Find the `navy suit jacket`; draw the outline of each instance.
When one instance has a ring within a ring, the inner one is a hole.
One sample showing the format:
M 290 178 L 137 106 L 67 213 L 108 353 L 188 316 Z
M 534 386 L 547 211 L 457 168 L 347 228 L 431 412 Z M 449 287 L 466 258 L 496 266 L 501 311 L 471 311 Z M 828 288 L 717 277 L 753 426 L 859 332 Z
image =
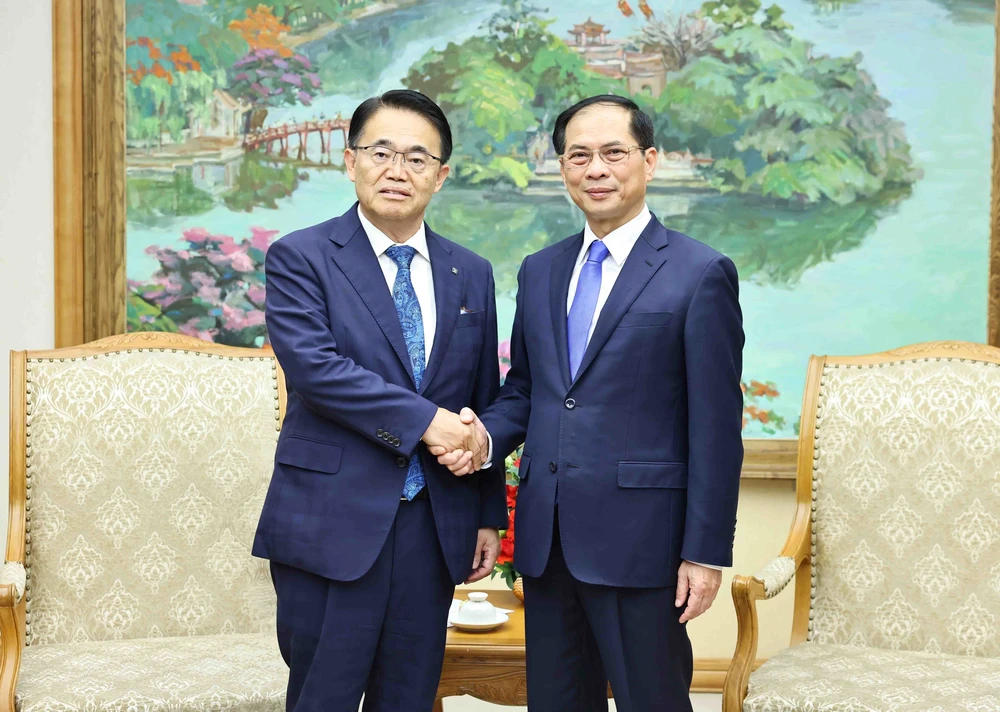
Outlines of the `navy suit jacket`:
M 421 454 L 441 549 L 454 582 L 462 582 L 470 572 L 479 528 L 507 526 L 503 457 L 491 469 L 456 478 L 430 456 L 421 440 L 439 406 L 457 413 L 465 405 L 481 412 L 495 397 L 500 385 L 493 271 L 487 260 L 427 229 L 437 313 L 435 339 L 419 393 L 415 388 L 410 360 L 394 303 L 378 261 L 359 219 L 357 204 L 341 217 L 289 234 L 271 246 L 266 257 L 266 320 L 271 344 L 285 375 L 287 390 L 286 414 L 276 450 L 274 470 L 253 545 L 253 554 L 340 581 L 356 580 L 370 569 L 383 545 L 395 518 L 412 452 Z
M 727 567 L 731 562 L 743 446 L 741 437 L 742 395 L 740 387 L 743 335 L 736 268 L 728 258 L 683 234 L 664 228 L 654 216 L 632 249 L 600 315 L 575 380 L 570 381 L 567 342 L 567 301 L 569 281 L 583 240 L 582 232 L 525 258 L 521 267 L 511 346 L 511 367 L 497 402 L 481 417 L 493 438 L 495 456 L 501 457 L 524 441 L 516 515 L 515 568 L 524 575 L 540 577 L 548 561 L 557 496 L 561 542 L 569 571 L 581 582 L 626 587 L 674 586 L 681 559 Z

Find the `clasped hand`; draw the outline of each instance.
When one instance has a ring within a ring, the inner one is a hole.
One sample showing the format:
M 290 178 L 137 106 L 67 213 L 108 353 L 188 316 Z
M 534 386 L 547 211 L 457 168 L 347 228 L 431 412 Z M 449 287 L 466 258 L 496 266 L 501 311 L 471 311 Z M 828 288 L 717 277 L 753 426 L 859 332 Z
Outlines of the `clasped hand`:
M 470 408 L 463 408 L 460 414 L 456 414 L 440 407 L 422 439 L 427 444 L 429 452 L 434 456 L 456 476 L 466 475 L 478 471 L 487 460 L 489 443 L 486 429 Z

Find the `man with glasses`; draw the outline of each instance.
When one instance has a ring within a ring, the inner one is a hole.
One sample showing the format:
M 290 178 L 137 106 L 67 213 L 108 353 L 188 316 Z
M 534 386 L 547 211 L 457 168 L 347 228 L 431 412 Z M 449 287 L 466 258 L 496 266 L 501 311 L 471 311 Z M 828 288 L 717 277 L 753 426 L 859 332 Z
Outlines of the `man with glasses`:
M 287 410 L 276 452 L 273 475 L 254 542 L 253 555 L 269 559 L 277 600 L 277 633 L 280 651 L 289 667 L 287 711 L 357 712 L 362 695 L 367 712 L 431 712 L 442 666 L 448 614 L 455 584 L 488 576 L 499 552 L 498 528 L 507 523 L 503 470 L 489 467 L 489 440 L 456 414 L 464 408 L 485 409 L 498 392 L 497 327 L 492 269 L 488 261 L 431 231 L 423 222 L 425 208 L 448 176 L 452 137 L 446 117 L 433 101 L 414 91 L 391 91 L 361 103 L 352 117 L 344 159 L 359 201 L 340 217 L 287 235 L 270 247 L 266 260 L 268 336 L 287 380 Z M 470 465 L 450 472 L 425 453 L 429 444 L 459 452 Z
M 521 266 L 511 346 L 511 368 L 497 401 L 480 418 L 500 456 L 524 442 L 517 507 L 515 567 L 524 576 L 528 707 L 531 712 L 588 712 L 607 709 L 606 685 L 609 680 L 619 712 L 691 711 L 692 651 L 684 624 L 709 608 L 721 583 L 721 568 L 731 563 L 742 454 L 740 384 L 743 335 L 736 268 L 727 257 L 661 224 L 645 205 L 646 187 L 655 174 L 657 157 L 651 120 L 629 99 L 609 95 L 588 98 L 562 113 L 556 120 L 553 138 L 566 188 L 587 219 L 583 231 L 526 258 Z M 444 465 L 464 467 L 468 454 L 431 449 Z

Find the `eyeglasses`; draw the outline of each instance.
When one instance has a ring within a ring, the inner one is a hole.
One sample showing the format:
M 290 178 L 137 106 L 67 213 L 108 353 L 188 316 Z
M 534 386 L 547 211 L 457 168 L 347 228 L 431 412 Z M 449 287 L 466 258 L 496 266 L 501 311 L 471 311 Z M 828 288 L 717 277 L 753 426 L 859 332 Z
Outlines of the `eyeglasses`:
M 605 164 L 610 165 L 620 163 L 628 159 L 633 150 L 645 151 L 646 149 L 638 145 L 626 146 L 605 146 L 596 152 L 587 149 L 575 149 L 558 157 L 561 162 L 575 168 L 581 168 L 589 166 L 595 153 L 600 155 Z
M 422 173 L 430 164 L 430 159 L 440 162 L 441 158 L 422 151 L 399 151 L 379 145 L 358 146 L 355 150 L 362 151 L 377 165 L 383 165 L 387 163 L 395 163 L 396 155 L 401 155 L 404 167 L 417 174 Z

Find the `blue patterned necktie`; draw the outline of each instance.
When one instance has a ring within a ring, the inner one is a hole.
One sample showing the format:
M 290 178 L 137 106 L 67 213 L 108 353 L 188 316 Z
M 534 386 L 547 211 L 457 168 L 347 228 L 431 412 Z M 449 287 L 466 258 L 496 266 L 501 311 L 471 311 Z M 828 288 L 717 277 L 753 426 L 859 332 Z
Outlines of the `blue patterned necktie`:
M 588 257 L 581 270 L 574 299 L 567 318 L 568 349 L 571 380 L 575 379 L 588 344 L 590 329 L 594 316 L 602 281 L 602 265 L 609 252 L 602 240 L 596 240 L 589 246 Z
M 419 390 L 425 368 L 425 336 L 421 308 L 412 284 L 410 266 L 417 251 L 411 246 L 395 245 L 387 248 L 386 253 L 398 267 L 393 288 L 393 298 L 402 329 L 412 367 L 415 386 Z M 425 479 L 418 451 L 411 456 L 403 491 L 403 495 L 410 501 L 425 487 Z

